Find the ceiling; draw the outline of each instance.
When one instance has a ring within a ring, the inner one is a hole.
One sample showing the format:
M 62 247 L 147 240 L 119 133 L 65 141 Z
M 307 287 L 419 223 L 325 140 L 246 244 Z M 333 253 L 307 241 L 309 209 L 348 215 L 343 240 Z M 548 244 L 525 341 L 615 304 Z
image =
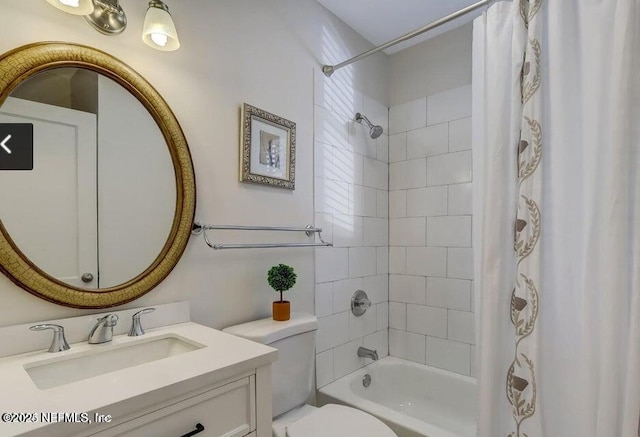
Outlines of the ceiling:
M 373 44 L 378 46 L 448 15 L 474 3 L 479 0 L 316 0 L 322 5 Z M 385 53 L 390 54 L 400 51 L 454 28 L 470 22 L 481 13 L 484 8 L 480 8 L 475 11 L 457 19 L 445 25 L 387 49 Z

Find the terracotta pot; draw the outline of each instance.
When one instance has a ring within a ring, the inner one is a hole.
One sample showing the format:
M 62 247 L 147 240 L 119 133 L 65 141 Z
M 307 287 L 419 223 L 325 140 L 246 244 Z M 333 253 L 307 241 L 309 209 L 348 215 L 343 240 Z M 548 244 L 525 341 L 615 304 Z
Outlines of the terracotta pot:
M 274 301 L 272 306 L 272 310 L 273 320 L 278 321 L 286 321 L 290 319 L 290 301 Z

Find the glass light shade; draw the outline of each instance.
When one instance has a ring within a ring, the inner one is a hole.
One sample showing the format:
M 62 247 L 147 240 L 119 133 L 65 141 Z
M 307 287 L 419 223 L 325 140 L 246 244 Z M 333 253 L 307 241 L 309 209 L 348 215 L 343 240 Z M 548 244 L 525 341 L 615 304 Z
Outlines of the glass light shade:
M 163 51 L 173 51 L 178 49 L 180 45 L 176 29 L 170 14 L 166 11 L 160 8 L 151 6 L 147 11 L 144 22 L 142 37 L 143 41 L 149 46 L 155 49 Z
M 93 0 L 47 0 L 48 3 L 61 10 L 68 13 L 76 15 L 87 15 L 93 12 L 94 8 Z

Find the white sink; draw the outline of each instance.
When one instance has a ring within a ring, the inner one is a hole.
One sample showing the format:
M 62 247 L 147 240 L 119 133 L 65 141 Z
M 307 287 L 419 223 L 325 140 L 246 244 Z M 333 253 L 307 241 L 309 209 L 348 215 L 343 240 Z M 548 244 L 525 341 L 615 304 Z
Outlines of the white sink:
M 155 361 L 201 349 L 205 346 L 176 335 L 168 334 L 164 336 L 138 340 L 131 343 L 116 345 L 97 346 L 91 350 L 75 354 L 66 354 L 62 356 L 34 362 L 25 363 L 23 367 L 35 385 L 40 389 L 47 389 L 90 378 L 123 369 Z

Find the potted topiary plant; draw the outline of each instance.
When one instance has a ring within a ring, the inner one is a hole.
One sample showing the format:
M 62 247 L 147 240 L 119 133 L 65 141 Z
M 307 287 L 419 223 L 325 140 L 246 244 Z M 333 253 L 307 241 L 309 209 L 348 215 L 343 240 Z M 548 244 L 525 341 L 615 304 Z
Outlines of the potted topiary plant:
M 289 290 L 295 285 L 297 276 L 295 273 L 293 268 L 284 264 L 280 264 L 272 267 L 268 272 L 268 283 L 274 290 L 280 293 L 280 301 L 274 301 L 272 305 L 272 316 L 275 321 L 285 321 L 290 319 L 290 301 L 283 301 L 283 292 Z

